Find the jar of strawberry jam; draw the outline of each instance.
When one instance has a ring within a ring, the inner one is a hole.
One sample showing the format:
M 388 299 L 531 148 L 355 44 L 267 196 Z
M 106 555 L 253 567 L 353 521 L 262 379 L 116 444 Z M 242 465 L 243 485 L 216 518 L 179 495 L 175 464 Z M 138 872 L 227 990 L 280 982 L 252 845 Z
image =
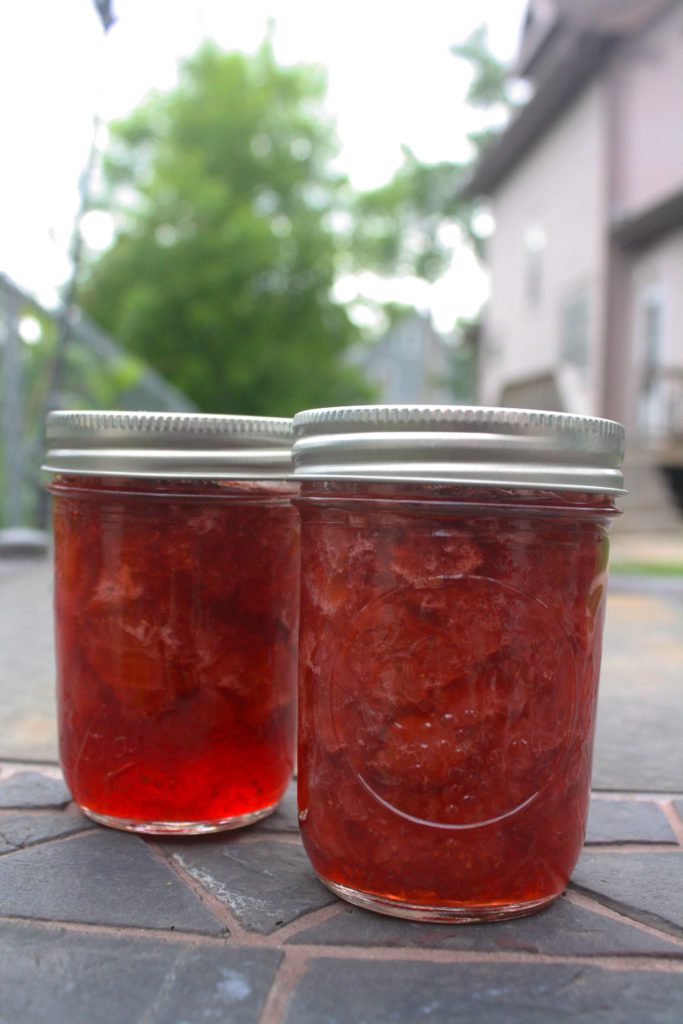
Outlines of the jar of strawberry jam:
M 341 408 L 306 411 L 295 417 L 294 461 L 302 523 L 302 592 L 300 641 L 299 814 L 303 842 L 316 873 L 331 890 L 352 903 L 387 914 L 430 921 L 459 922 L 502 919 L 529 914 L 554 900 L 565 888 L 582 846 L 587 812 L 608 562 L 608 532 L 622 484 L 623 429 L 617 423 L 569 415 L 505 409 L 406 407 Z
M 275 808 L 290 779 L 294 753 L 299 554 L 298 516 L 291 503 L 294 485 L 285 481 L 291 470 L 291 421 L 260 417 L 108 412 L 55 412 L 47 417 L 48 452 L 44 468 L 51 472 L 54 518 L 57 691 L 61 763 L 74 798 L 86 814 L 102 824 L 138 832 L 191 834 L 240 827 L 264 817 Z

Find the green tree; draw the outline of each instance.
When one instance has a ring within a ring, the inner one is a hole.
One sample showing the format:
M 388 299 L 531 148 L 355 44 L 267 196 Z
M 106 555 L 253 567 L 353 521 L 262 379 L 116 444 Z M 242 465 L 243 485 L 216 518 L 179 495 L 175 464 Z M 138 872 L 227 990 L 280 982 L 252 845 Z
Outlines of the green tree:
M 467 405 L 475 404 L 477 399 L 477 360 L 480 342 L 481 326 L 479 319 L 459 318 L 456 325 L 456 331 L 460 341 L 453 349 L 451 355 L 448 375 L 445 382 L 456 402 Z
M 471 158 L 463 163 L 443 162 L 425 165 L 407 146 L 403 150 L 403 163 L 390 182 L 379 188 L 361 195 L 356 199 L 352 246 L 358 266 L 370 267 L 381 274 L 411 274 L 429 281 L 437 280 L 448 267 L 452 257 L 451 233 L 443 229 L 455 225 L 480 253 L 481 243 L 473 217 L 477 206 L 461 194 L 472 168 L 484 151 L 499 135 L 507 119 L 517 106 L 512 93 L 506 68 L 489 50 L 486 26 L 480 26 L 466 40 L 450 48 L 454 56 L 470 65 L 472 76 L 466 97 L 467 104 L 482 111 L 482 128 L 468 135 L 472 153 Z
M 184 65 L 177 89 L 152 98 L 125 120 L 111 127 L 102 205 L 115 212 L 120 226 L 114 246 L 92 264 L 79 300 L 94 319 L 135 354 L 144 358 L 205 410 L 286 415 L 308 405 L 351 402 L 372 397 L 360 373 L 345 360 L 346 351 L 359 335 L 344 307 L 331 298 L 340 252 L 331 224 L 333 214 L 345 201 L 346 181 L 329 169 L 335 151 L 333 130 L 320 114 L 325 80 L 311 67 L 278 67 L 268 42 L 255 55 L 227 54 L 208 44 Z
M 354 211 L 352 249 L 358 266 L 386 275 L 412 275 L 431 281 L 437 280 L 448 268 L 452 259 L 452 241 L 454 233 L 468 241 L 481 256 L 484 242 L 477 232 L 476 220 L 477 204 L 463 195 L 464 187 L 473 167 L 489 145 L 493 143 L 518 105 L 511 88 L 507 70 L 489 50 L 486 26 L 480 26 L 467 39 L 450 48 L 455 58 L 468 62 L 472 74 L 466 98 L 467 105 L 482 111 L 482 127 L 468 135 L 471 149 L 471 158 L 461 163 L 446 162 L 425 164 L 406 146 L 402 166 L 386 185 L 357 197 Z M 460 319 L 455 326 L 459 342 L 453 349 L 446 384 L 457 402 L 472 404 L 477 398 L 477 364 L 481 323 L 477 320 Z M 398 310 L 386 310 L 390 321 L 398 315 Z

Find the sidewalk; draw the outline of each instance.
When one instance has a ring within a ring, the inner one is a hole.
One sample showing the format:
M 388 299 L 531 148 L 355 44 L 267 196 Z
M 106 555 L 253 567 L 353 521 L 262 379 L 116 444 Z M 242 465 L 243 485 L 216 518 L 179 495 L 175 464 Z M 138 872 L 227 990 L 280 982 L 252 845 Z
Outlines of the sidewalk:
M 56 765 L 34 763 L 55 758 L 50 630 L 49 568 L 43 563 L 0 566 L 0 1024 L 339 1024 L 574 1024 L 680 1024 L 683 1006 L 683 597 L 669 594 L 612 593 L 609 603 L 602 699 L 596 747 L 595 783 L 586 846 L 566 894 L 542 914 L 504 923 L 453 927 L 419 924 L 374 915 L 340 902 L 314 878 L 298 837 L 293 788 L 276 814 L 248 830 L 195 839 L 147 839 L 94 826 L 74 808 Z

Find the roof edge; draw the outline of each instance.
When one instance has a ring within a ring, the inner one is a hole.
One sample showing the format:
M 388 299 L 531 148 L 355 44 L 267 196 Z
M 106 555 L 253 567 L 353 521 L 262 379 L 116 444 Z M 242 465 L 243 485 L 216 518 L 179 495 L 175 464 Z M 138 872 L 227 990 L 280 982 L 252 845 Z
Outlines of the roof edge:
M 644 248 L 683 225 L 683 189 L 679 189 L 641 211 L 635 214 L 617 216 L 612 219 L 610 230 L 613 239 L 624 248 L 636 250 Z
M 615 37 L 597 37 L 584 34 L 575 38 L 556 73 L 521 110 L 493 146 L 486 151 L 460 193 L 462 197 L 471 199 L 492 193 L 498 185 L 510 175 L 552 120 L 568 106 L 575 97 L 592 79 L 615 44 Z

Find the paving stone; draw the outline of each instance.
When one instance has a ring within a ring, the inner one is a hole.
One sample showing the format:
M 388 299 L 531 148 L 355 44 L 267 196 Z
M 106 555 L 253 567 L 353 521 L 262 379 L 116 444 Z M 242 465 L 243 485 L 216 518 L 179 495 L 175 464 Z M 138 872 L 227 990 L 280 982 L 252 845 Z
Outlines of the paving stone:
M 20 771 L 3 780 L 0 780 L 0 808 L 7 809 L 21 808 L 32 809 L 53 807 L 57 808 L 65 806 L 71 801 L 71 794 L 63 781 L 55 779 L 36 771 Z
M 170 868 L 158 860 L 139 837 L 103 829 L 97 830 L 63 842 L 44 844 L 0 857 L 0 915 L 51 920 L 203 932 L 218 934 L 226 930 Z
M 192 945 L 134 936 L 82 934 L 33 924 L 13 922 L 0 924 L 0 1024 L 69 1024 L 86 1021 L 90 1024 L 119 1024 L 133 1021 L 148 1024 L 191 1024 L 195 1022 L 228 1021 L 232 1024 L 257 1024 L 281 955 L 275 951 Z
M 335 897 L 314 877 L 303 849 L 299 844 L 264 838 L 241 840 L 235 837 L 218 837 L 212 841 L 196 840 L 163 844 L 171 849 L 174 857 L 201 885 L 229 907 L 243 925 L 249 930 L 267 934 L 305 914 L 336 901 Z
M 648 843 L 676 843 L 676 838 L 661 808 L 653 801 L 631 800 L 616 800 L 593 798 L 590 804 L 586 839 L 586 843 L 623 843 L 627 842 Z
M 95 828 L 95 824 L 75 810 L 52 813 L 23 813 L 19 815 L 0 816 L 0 855 L 47 840 Z
M 57 760 L 57 733 L 55 707 L 55 671 L 52 594 L 52 566 L 50 558 L 40 562 L 24 560 L 12 563 L 12 573 L 0 575 L 0 757 L 30 760 Z
M 679 792 L 683 776 L 683 747 L 680 724 L 683 719 L 683 602 L 678 597 L 640 594 L 610 594 L 608 599 L 593 766 L 593 783 L 596 789 L 618 791 Z
M 572 885 L 588 891 L 605 904 L 621 912 L 678 935 L 683 934 L 683 852 L 637 853 L 595 853 L 584 851 L 572 876 Z
M 683 997 L 683 975 L 650 971 L 608 970 L 577 964 L 484 963 L 438 964 L 417 961 L 387 962 L 315 958 L 295 991 L 287 1010 L 285 1024 L 436 1024 L 549 1024 L 571 1024 L 588 1021 L 593 1024 L 679 1024 Z
M 280 832 L 297 834 L 299 830 L 297 805 L 296 784 L 292 783 L 286 792 L 276 811 L 271 815 L 255 825 L 250 831 L 261 832 Z
M 574 904 L 562 898 L 545 910 L 530 917 L 510 921 L 463 927 L 448 927 L 416 923 L 380 915 L 349 906 L 338 915 L 298 933 L 288 941 L 292 944 L 303 944 L 426 949 L 430 948 L 482 952 L 523 952 L 570 956 L 649 955 L 671 955 L 683 957 L 683 947 L 662 937 L 653 936 L 627 923 L 622 923 Z

